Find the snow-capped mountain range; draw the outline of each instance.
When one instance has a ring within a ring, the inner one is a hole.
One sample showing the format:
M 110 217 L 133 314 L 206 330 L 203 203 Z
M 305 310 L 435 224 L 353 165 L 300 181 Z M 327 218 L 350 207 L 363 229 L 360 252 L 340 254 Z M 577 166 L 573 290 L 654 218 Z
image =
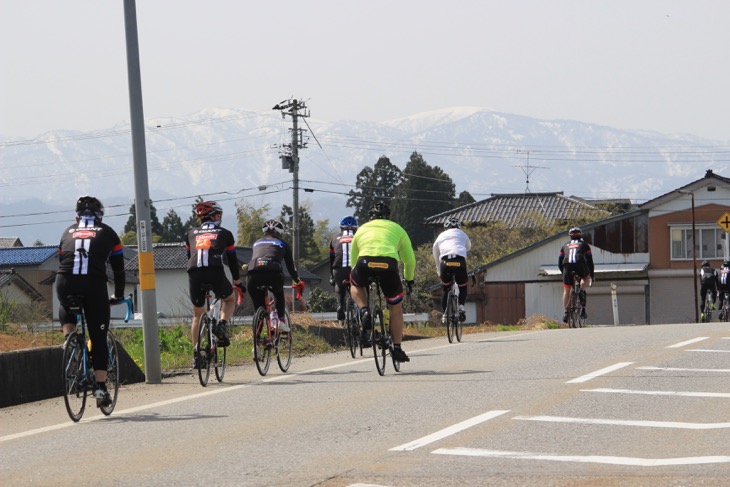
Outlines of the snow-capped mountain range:
M 403 170 L 412 152 L 419 152 L 430 165 L 439 167 L 452 177 L 458 193 L 467 190 L 479 201 L 494 193 L 557 192 L 589 198 L 628 198 L 635 202 L 646 201 L 703 176 L 706 168 L 729 177 L 728 142 L 706 140 L 693 136 L 621 130 L 579 121 L 538 119 L 472 107 L 456 107 L 383 122 L 346 121 L 324 122 L 312 117 L 298 119 L 307 148 L 300 150 L 300 204 L 308 204 L 314 220 L 328 219 L 332 226 L 352 211 L 345 206 L 348 191 L 354 188 L 357 173 L 365 166 L 373 166 L 382 154 Z M 185 220 L 196 195 L 220 201 L 224 207 L 224 225 L 234 229 L 235 203 L 242 201 L 254 206 L 269 205 L 271 217 L 278 215 L 282 204 L 292 206 L 292 173 L 282 168 L 280 154 L 291 142 L 292 119 L 277 111 L 263 112 L 229 109 L 206 109 L 185 118 L 147 120 L 145 133 L 149 191 L 161 221 L 171 207 Z M 75 201 L 83 193 L 98 196 L 108 208 L 105 221 L 121 232 L 134 198 L 134 171 L 130 125 L 122 122 L 113 127 L 92 132 L 60 130 L 45 133 L 32 140 L 0 137 L 0 236 L 19 236 L 26 246 L 38 241 L 55 245 L 62 230 L 72 221 Z

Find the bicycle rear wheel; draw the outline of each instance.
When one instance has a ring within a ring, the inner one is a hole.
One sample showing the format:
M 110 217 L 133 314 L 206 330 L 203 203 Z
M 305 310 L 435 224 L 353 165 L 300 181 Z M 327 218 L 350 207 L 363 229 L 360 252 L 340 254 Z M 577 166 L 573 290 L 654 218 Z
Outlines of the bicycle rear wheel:
M 373 328 L 372 339 L 372 345 L 377 371 L 382 377 L 385 373 L 385 363 L 388 350 L 387 337 L 383 319 L 383 312 L 379 307 L 375 307 L 372 316 L 372 324 Z
M 200 317 L 198 333 L 198 348 L 197 352 L 199 365 L 198 372 L 199 381 L 202 386 L 207 386 L 210 375 L 211 363 L 212 358 L 211 355 L 212 342 L 211 338 L 212 334 L 210 318 L 205 313 Z
M 458 342 L 461 342 L 463 334 L 463 322 L 461 321 L 458 309 L 458 298 L 454 295 L 454 308 L 455 326 L 454 324 L 455 330 L 455 335 Z
M 226 363 L 227 347 L 223 347 L 217 346 L 214 354 L 215 372 L 216 380 L 221 383 L 225 375 L 226 367 Z
M 82 345 L 76 332 L 69 334 L 63 347 L 62 370 L 62 376 L 64 387 L 64 401 L 67 412 L 69 416 L 74 422 L 78 422 L 83 415 L 87 396 L 89 390 L 85 383 Z
M 265 376 L 269 369 L 271 357 L 271 342 L 270 329 L 268 325 L 269 316 L 264 307 L 260 307 L 254 315 L 252 326 L 253 332 L 253 342 L 254 360 L 260 375 Z
M 456 304 L 456 298 L 452 292 L 449 292 L 449 295 L 447 299 L 447 307 L 445 311 L 447 319 L 446 320 L 447 331 L 447 335 L 449 343 L 453 343 L 454 338 L 456 330 L 456 324 L 458 320 Z
M 278 365 L 282 372 L 287 372 L 291 364 L 293 343 L 293 325 L 288 311 L 285 311 L 286 321 L 289 324 L 290 332 L 280 332 L 277 341 L 276 352 Z
M 100 407 L 103 414 L 108 416 L 113 412 L 118 398 L 119 386 L 119 362 L 118 349 L 116 341 L 111 330 L 107 331 L 108 362 L 107 369 L 106 386 L 111 398 L 112 402 L 109 406 L 104 406 Z

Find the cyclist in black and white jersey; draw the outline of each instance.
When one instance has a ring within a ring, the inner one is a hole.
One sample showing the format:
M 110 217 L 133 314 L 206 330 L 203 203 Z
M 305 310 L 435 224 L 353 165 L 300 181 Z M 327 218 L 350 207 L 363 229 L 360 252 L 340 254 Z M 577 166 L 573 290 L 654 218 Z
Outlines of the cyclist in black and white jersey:
M 701 319 L 704 319 L 704 313 L 706 297 L 708 291 L 711 291 L 711 301 L 710 305 L 714 310 L 717 297 L 718 272 L 710 266 L 710 261 L 704 260 L 699 272 L 700 286 L 700 292 L 701 302 L 700 307 Z
M 461 230 L 461 221 L 457 218 L 451 217 L 444 224 L 445 230 L 437 237 L 433 245 L 432 250 L 438 273 L 442 286 L 442 292 L 441 303 L 444 314 L 442 318 L 442 323 L 446 323 L 446 309 L 449 291 L 452 283 L 455 280 L 459 290 L 458 302 L 459 316 L 460 321 L 465 321 L 465 304 L 468 292 L 468 277 L 466 260 L 467 254 L 471 247 L 471 241 L 467 234 Z
M 341 323 L 345 321 L 345 301 L 347 289 L 343 282 L 349 280 L 349 276 L 351 271 L 350 262 L 350 252 L 351 244 L 358 227 L 358 221 L 352 216 L 346 216 L 340 222 L 340 232 L 331 239 L 329 249 L 330 271 L 330 283 L 334 288 L 335 292 L 338 297 L 337 318 Z
M 587 318 L 586 305 L 586 289 L 591 286 L 595 271 L 591 247 L 583 240 L 581 227 L 574 227 L 569 230 L 570 241 L 561 247 L 558 260 L 558 266 L 563 275 L 563 306 L 565 311 L 563 317 L 563 322 L 568 323 L 570 300 L 570 296 L 573 285 L 572 273 L 574 270 L 581 279 L 579 299 L 583 307 L 581 318 Z
M 60 303 L 59 317 L 65 337 L 74 331 L 77 323 L 77 314 L 70 311 L 69 295 L 81 295 L 85 297 L 83 307 L 93 351 L 92 358 L 96 381 L 96 388 L 93 393 L 98 405 L 104 407 L 111 405 L 112 401 L 106 387 L 108 359 L 107 334 L 110 317 L 110 303 L 122 299 L 124 294 L 125 278 L 123 248 L 118 234 L 110 227 L 102 222 L 104 207 L 96 197 L 84 196 L 78 199 L 76 206 L 76 223 L 68 227 L 61 236 L 58 252 L 59 266 L 55 282 L 56 293 Z M 107 287 L 107 261 L 110 263 L 114 277 L 114 294 L 109 298 Z
M 726 292 L 730 292 L 730 261 L 724 261 L 721 268 L 719 269 L 718 278 L 718 305 L 719 309 L 722 309 L 724 302 L 724 295 Z
M 225 273 L 224 265 L 228 266 L 234 284 L 245 293 L 245 288 L 240 280 L 240 266 L 237 258 L 233 234 L 221 226 L 223 209 L 214 201 L 204 201 L 195 205 L 195 212 L 202 224 L 190 230 L 186 238 L 186 247 L 188 258 L 187 268 L 189 284 L 189 293 L 193 308 L 194 315 L 191 327 L 193 345 L 197 350 L 198 340 L 198 329 L 201 315 L 205 312 L 205 293 L 203 285 L 208 284 L 212 286 L 212 291 L 222 300 L 221 315 L 213 330 L 221 346 L 225 347 L 231 344 L 228 335 L 227 322 L 235 311 L 235 297 L 232 286 Z M 194 350 L 194 368 L 199 368 L 198 355 Z

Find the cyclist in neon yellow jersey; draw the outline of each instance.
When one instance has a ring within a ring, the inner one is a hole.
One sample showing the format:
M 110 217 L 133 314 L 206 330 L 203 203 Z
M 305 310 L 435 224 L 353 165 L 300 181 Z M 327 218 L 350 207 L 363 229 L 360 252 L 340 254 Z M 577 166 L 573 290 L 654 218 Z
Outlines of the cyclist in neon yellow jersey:
M 398 266 L 400 260 L 404 264 L 404 277 L 410 294 L 413 286 L 416 261 L 410 238 L 402 227 L 389 219 L 390 215 L 390 208 L 385 203 L 377 203 L 369 211 L 370 221 L 360 226 L 352 241 L 350 261 L 351 270 L 351 296 L 359 308 L 364 332 L 364 345 L 369 346 L 372 324 L 367 305 L 367 292 L 368 276 L 379 275 L 381 279 L 381 287 L 387 303 L 390 315 L 390 327 L 394 345 L 393 358 L 400 362 L 406 362 L 410 360 L 401 347 L 403 328 L 403 315 L 402 302 L 404 294 Z

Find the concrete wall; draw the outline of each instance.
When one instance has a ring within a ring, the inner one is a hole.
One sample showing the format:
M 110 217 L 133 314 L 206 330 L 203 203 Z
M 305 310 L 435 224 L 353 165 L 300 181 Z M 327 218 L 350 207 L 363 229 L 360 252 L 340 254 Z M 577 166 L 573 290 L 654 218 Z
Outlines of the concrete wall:
M 62 347 L 58 346 L 0 353 L 0 407 L 4 407 L 51 398 L 64 395 L 64 387 L 61 370 L 62 356 Z M 143 373 L 118 342 L 118 348 L 120 364 L 120 384 L 143 382 L 145 378 Z

